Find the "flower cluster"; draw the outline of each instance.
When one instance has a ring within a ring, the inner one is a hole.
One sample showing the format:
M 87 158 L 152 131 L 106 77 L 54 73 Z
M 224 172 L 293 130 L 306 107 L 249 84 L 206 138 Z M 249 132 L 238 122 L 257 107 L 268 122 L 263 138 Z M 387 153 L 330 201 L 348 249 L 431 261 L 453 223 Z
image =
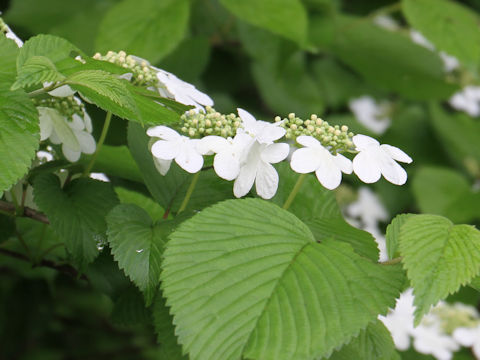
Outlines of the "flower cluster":
M 247 194 L 255 183 L 258 196 L 268 199 L 274 196 L 278 186 L 278 175 L 272 164 L 285 160 L 290 152 L 290 146 L 286 143 L 275 143 L 282 138 L 293 140 L 299 147 L 292 153 L 290 165 L 295 172 L 303 174 L 314 172 L 320 183 L 328 189 L 335 189 L 341 183 L 342 173 L 349 174 L 353 172 L 364 182 L 371 183 L 379 180 L 382 175 L 390 182 L 400 185 L 406 182 L 407 176 L 405 171 L 396 161 L 409 163 L 413 160 L 400 149 L 386 144 L 381 145 L 373 138 L 363 135 L 355 135 L 349 131 L 347 126 L 332 126 L 314 114 L 307 120 L 303 120 L 290 113 L 284 120 L 277 116 L 274 123 L 257 120 L 245 110 L 238 109 L 238 118 L 233 114 L 223 115 L 208 107 L 206 110 L 188 112 L 182 116 L 182 122 L 179 127 L 183 135 L 165 126 L 159 126 L 148 129 L 147 134 L 152 137 L 151 148 L 157 167 L 162 174 L 166 174 L 173 160 L 186 171 L 193 173 L 200 171 L 203 165 L 203 155 L 214 155 L 213 167 L 218 176 L 226 180 L 235 180 L 233 192 L 236 197 L 241 197 Z M 352 161 L 341 153 L 352 153 L 356 154 Z

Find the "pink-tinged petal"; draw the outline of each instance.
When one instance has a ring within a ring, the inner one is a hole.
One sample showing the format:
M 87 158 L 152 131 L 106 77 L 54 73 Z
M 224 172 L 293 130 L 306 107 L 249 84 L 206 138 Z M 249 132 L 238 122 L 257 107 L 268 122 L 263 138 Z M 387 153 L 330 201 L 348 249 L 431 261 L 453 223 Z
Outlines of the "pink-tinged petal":
M 230 181 L 235 179 L 239 174 L 240 170 L 240 166 L 239 159 L 234 157 L 232 153 L 218 153 L 214 158 L 214 169 L 218 176 L 226 180 Z
M 317 178 L 322 185 L 327 189 L 332 190 L 336 188 L 341 184 L 342 174 L 340 169 L 335 162 L 334 158 L 331 154 L 330 157 L 323 157 L 315 173 Z
M 201 170 L 204 161 L 203 156 L 196 152 L 193 147 L 185 147 L 187 148 L 182 148 L 178 155 L 175 157 L 175 162 L 186 171 L 190 173 L 196 173 Z
M 371 146 L 380 146 L 379 142 L 375 139 L 365 135 L 359 134 L 357 135 L 356 135 L 352 138 L 353 142 L 358 150 L 363 150 Z
M 353 170 L 360 180 L 366 183 L 373 183 L 379 180 L 381 176 L 381 171 L 376 158 L 371 156 L 370 152 L 359 152 L 355 157 L 352 164 L 353 166 Z
M 284 160 L 288 155 L 289 153 L 289 145 L 285 143 L 274 143 L 276 144 L 271 144 L 266 146 L 261 152 L 261 159 L 266 162 L 269 163 L 277 163 Z
M 165 160 L 171 160 L 178 156 L 179 152 L 181 151 L 181 147 L 180 143 L 176 142 L 161 140 L 157 140 L 152 146 L 151 151 L 153 155 L 157 158 Z
M 155 166 L 160 173 L 161 175 L 165 176 L 169 170 L 171 165 L 172 160 L 166 160 L 155 158 L 153 158 Z
M 383 151 L 387 153 L 390 157 L 397 161 L 403 162 L 406 163 L 410 163 L 414 160 L 411 160 L 413 159 L 400 149 L 396 147 L 386 144 L 382 144 L 380 147 Z
M 95 151 L 96 147 L 96 143 L 94 138 L 91 134 L 84 131 L 75 131 L 75 134 L 80 145 L 81 151 L 82 152 L 86 154 L 93 154 Z
M 264 199 L 271 199 L 275 194 L 277 190 L 278 186 L 279 179 L 278 174 L 275 168 L 271 164 L 261 161 L 257 169 L 256 180 L 255 179 L 256 190 L 257 194 Z
M 406 182 L 407 178 L 407 174 L 405 170 L 397 163 L 391 158 L 386 155 L 378 157 L 380 169 L 382 174 L 386 180 L 396 185 L 402 185 Z
M 300 144 L 307 147 L 316 147 L 321 146 L 320 142 L 318 140 L 311 136 L 307 136 L 303 135 L 297 137 L 296 141 Z
M 295 172 L 304 174 L 312 172 L 316 170 L 319 166 L 322 159 L 317 149 L 309 148 L 300 148 L 293 153 L 290 164 L 291 167 Z
M 152 127 L 147 130 L 147 135 L 151 137 L 157 137 L 162 139 L 172 141 L 177 140 L 182 136 L 179 134 L 174 130 L 168 127 L 164 126 L 155 126 L 157 127 Z
M 255 127 L 256 121 L 256 119 L 248 112 L 240 108 L 237 108 L 238 113 L 243 123 L 246 130 L 249 131 L 248 129 Z
M 75 162 L 79 160 L 81 153 L 80 151 L 76 151 L 72 149 L 65 144 L 62 144 L 62 151 L 66 159 L 71 162 Z
M 342 172 L 347 174 L 351 174 L 353 170 L 353 166 L 351 160 L 340 154 L 336 154 L 333 158 L 337 166 Z
M 209 135 L 199 140 L 196 145 L 197 151 L 201 154 L 206 155 L 210 155 L 213 153 L 218 153 L 223 151 L 228 148 L 230 144 L 229 144 L 228 140 L 222 137 L 213 135 Z

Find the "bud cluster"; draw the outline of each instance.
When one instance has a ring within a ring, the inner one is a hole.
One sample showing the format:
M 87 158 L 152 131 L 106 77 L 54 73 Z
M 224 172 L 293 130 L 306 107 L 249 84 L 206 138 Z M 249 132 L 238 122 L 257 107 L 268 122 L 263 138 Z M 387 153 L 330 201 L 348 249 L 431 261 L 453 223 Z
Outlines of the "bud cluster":
M 445 303 L 441 303 L 432 309 L 432 314 L 436 316 L 440 321 L 442 329 L 448 334 L 451 334 L 456 328 L 461 327 L 470 328 L 478 326 L 480 324 L 480 320 L 476 311 L 475 308 L 460 303 L 452 304 Z M 423 320 L 428 322 L 428 317 Z
M 156 86 L 158 82 L 155 71 L 146 60 L 137 59 L 131 55 L 127 55 L 124 51 L 120 51 L 117 53 L 113 51 L 108 51 L 106 55 L 102 55 L 99 53 L 97 53 L 92 57 L 97 60 L 107 61 L 114 64 L 118 65 L 131 71 L 132 75 L 131 81 L 134 85 L 147 86 Z
M 64 115 L 67 119 L 72 120 L 73 115 L 76 114 L 83 118 L 84 112 L 84 104 L 75 100 L 73 96 L 60 98 L 58 97 L 51 97 L 40 99 L 33 98 L 32 100 L 35 106 L 40 107 L 47 107 L 56 109 L 60 114 Z
M 194 109 L 190 110 L 181 116 L 180 131 L 191 138 L 200 138 L 209 135 L 217 135 L 225 138 L 234 137 L 238 129 L 241 125 L 241 119 L 232 113 L 227 115 L 222 114 L 207 105 L 206 111 L 200 110 L 197 113 Z
M 304 120 L 298 117 L 296 117 L 294 113 L 290 113 L 287 118 L 281 119 L 279 116 L 275 117 L 275 122 L 281 122 L 282 120 L 281 126 L 286 129 L 286 138 L 295 140 L 299 136 L 303 135 L 307 136 L 311 136 L 319 140 L 322 145 L 330 150 L 334 155 L 338 152 L 349 151 L 354 150 L 354 145 L 352 139 L 354 135 L 352 132 L 348 132 L 348 127 L 344 125 L 343 126 L 335 125 L 334 127 L 314 114 L 311 115 L 310 119 Z

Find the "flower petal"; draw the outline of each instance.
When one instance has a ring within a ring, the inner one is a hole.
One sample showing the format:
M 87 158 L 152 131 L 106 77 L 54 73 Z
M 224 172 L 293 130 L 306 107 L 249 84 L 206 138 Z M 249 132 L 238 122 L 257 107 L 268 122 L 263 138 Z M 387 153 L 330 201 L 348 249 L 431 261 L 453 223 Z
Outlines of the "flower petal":
M 397 185 L 402 185 L 406 182 L 407 178 L 407 174 L 405 170 L 397 163 L 391 158 L 386 155 L 382 156 L 379 156 L 380 163 L 379 164 L 381 172 L 385 179 L 390 182 Z
M 300 148 L 293 153 L 290 164 L 291 167 L 295 172 L 304 174 L 305 173 L 309 173 L 315 171 L 319 166 L 322 159 L 317 149 L 307 148 Z
M 45 140 L 49 138 L 52 132 L 53 128 L 53 124 L 51 119 L 47 111 L 45 111 L 43 107 L 38 107 L 39 115 L 40 135 L 41 135 L 40 139 L 41 141 Z
M 403 162 L 406 163 L 410 163 L 414 160 L 411 160 L 413 159 L 400 149 L 396 147 L 387 144 L 383 144 L 379 146 L 383 151 L 387 153 L 390 157 L 397 161 Z
M 359 134 L 357 135 L 356 135 L 352 138 L 353 142 L 358 150 L 363 150 L 373 145 L 379 145 L 379 142 L 375 139 L 365 135 Z
M 276 144 L 271 144 L 265 147 L 261 152 L 261 159 L 266 162 L 269 163 L 277 163 L 284 160 L 288 155 L 289 153 L 289 145 L 285 143 L 274 143 Z
M 279 177 L 277 172 L 275 168 L 270 164 L 266 162 L 261 161 L 258 166 L 257 171 L 255 183 L 256 187 L 256 191 L 258 195 L 264 199 L 270 199 L 274 196 L 276 192 L 278 187 Z
M 66 159 L 70 161 L 71 162 L 75 162 L 79 160 L 81 153 L 80 151 L 76 151 L 72 149 L 67 145 L 65 143 L 63 144 L 62 145 L 62 151 Z
M 48 92 L 49 95 L 56 97 L 66 97 L 73 96 L 75 93 L 75 91 L 67 85 L 63 85 L 53 90 Z
M 351 160 L 340 154 L 338 154 L 333 157 L 333 158 L 336 164 L 341 171 L 347 174 L 351 174 L 353 170 L 353 168 Z
M 182 136 L 179 134 L 174 130 L 168 127 L 164 126 L 154 126 L 156 127 L 152 127 L 147 130 L 147 135 L 152 137 L 156 137 L 160 138 L 164 140 L 168 140 L 170 141 L 177 140 Z
M 80 145 L 81 151 L 82 152 L 86 154 L 93 154 L 95 151 L 96 147 L 96 143 L 94 137 L 89 133 L 85 131 L 75 131 L 75 134 Z
M 320 142 L 316 139 L 314 137 L 310 136 L 301 135 L 296 138 L 296 141 L 300 144 L 307 147 L 316 147 L 321 146 Z
M 370 152 L 363 151 L 357 154 L 353 160 L 353 170 L 360 180 L 366 183 L 373 183 L 379 180 L 381 176 L 381 171 L 376 159 L 371 156 Z
M 202 156 L 195 150 L 193 146 L 187 147 L 181 149 L 178 154 L 175 158 L 175 162 L 186 171 L 190 173 L 196 173 L 201 170 L 204 161 Z
M 165 176 L 169 170 L 171 165 L 172 160 L 165 160 L 153 157 L 154 163 L 155 166 L 160 173 L 161 175 Z
M 234 186 L 234 194 L 237 198 L 245 195 L 249 192 L 253 185 L 257 172 L 257 168 L 260 161 L 260 144 L 254 143 L 247 154 L 245 163 L 242 164 L 240 168 L 239 174 L 235 181 Z
M 180 145 L 178 142 L 162 140 L 157 140 L 152 146 L 151 151 L 153 155 L 157 158 L 165 160 L 171 160 L 178 156 L 180 150 Z
M 240 108 L 237 108 L 238 113 L 243 123 L 245 130 L 250 131 L 252 130 L 247 130 L 253 128 L 254 128 L 257 120 L 248 112 L 247 111 Z
M 214 158 L 214 169 L 218 176 L 226 180 L 230 181 L 235 179 L 239 175 L 240 169 L 240 165 L 238 157 L 234 157 L 232 153 L 222 152 L 224 153 L 218 153 Z
M 85 128 L 85 124 L 83 119 L 77 114 L 73 114 L 71 123 L 70 121 L 69 123 L 70 127 L 74 130 L 82 130 Z
M 228 140 L 222 137 L 213 135 L 209 135 L 201 139 L 197 142 L 196 147 L 198 152 L 205 155 L 213 153 L 218 153 L 223 151 L 228 148 L 230 144 L 229 144 Z
M 330 153 L 330 157 L 324 156 L 320 162 L 318 167 L 315 173 L 317 178 L 322 185 L 326 188 L 332 190 L 336 188 L 341 184 L 342 174 L 340 169 L 335 162 L 334 158 Z
M 85 126 L 85 128 L 90 134 L 93 131 L 92 122 L 90 117 L 86 111 L 84 111 L 83 118 Z

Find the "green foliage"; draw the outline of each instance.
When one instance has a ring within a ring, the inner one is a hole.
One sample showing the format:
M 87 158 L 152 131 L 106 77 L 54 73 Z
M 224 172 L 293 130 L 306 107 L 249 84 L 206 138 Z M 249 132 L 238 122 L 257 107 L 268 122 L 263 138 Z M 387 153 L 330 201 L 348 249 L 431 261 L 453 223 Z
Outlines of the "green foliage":
M 478 62 L 480 58 L 480 30 L 478 26 L 479 18 L 477 14 L 468 8 L 451 0 L 402 0 L 402 6 L 403 12 L 411 25 L 425 36 L 438 48 L 448 53 L 469 64 L 474 64 Z
M 192 359 L 238 359 L 242 356 L 254 359 L 309 359 L 330 354 L 333 349 L 345 343 L 393 304 L 403 282 L 403 275 L 399 268 L 376 265 L 354 253 L 349 245 L 327 239 L 318 245 L 307 226 L 290 213 L 261 200 L 248 199 L 227 201 L 206 209 L 181 225 L 172 235 L 164 255 L 162 287 L 174 315 L 179 340 Z M 297 329 L 295 333 L 290 332 L 292 325 Z
M 54 63 L 48 58 L 44 56 L 33 56 L 28 58 L 18 72 L 17 79 L 12 86 L 12 90 L 16 90 L 24 87 L 28 87 L 34 85 L 41 84 L 44 82 L 56 82 L 65 79 L 65 76 L 59 73 Z
M 52 226 L 58 235 L 65 243 L 66 249 L 72 256 L 75 263 L 82 267 L 93 261 L 99 252 L 98 247 L 102 245 L 105 240 L 106 223 L 104 216 L 119 202 L 110 184 L 85 178 L 75 179 L 61 188 L 59 179 L 53 174 L 43 174 L 36 177 L 34 183 L 34 195 L 35 201 L 40 208 L 48 216 Z
M 247 0 L 243 1 L 227 0 L 220 0 L 221 3 L 231 12 L 243 20 L 249 23 L 269 30 L 275 33 L 301 44 L 305 44 L 308 21 L 307 15 L 303 4 L 298 0 L 283 0 L 279 1 L 267 0 Z
M 122 50 L 146 58 L 155 63 L 174 49 L 183 37 L 185 33 L 189 16 L 189 4 L 187 0 L 123 0 L 111 8 L 101 22 L 96 43 L 97 50 L 103 52 L 110 50 Z
M 129 287 L 122 292 L 116 299 L 111 316 L 113 323 L 116 324 L 127 327 L 140 324 L 147 324 L 151 322 L 150 312 L 146 309 L 142 295 L 135 287 Z
M 10 91 L 5 84 L 0 84 L 0 187 L 0 191 L 7 190 L 19 180 L 22 176 L 26 174 L 38 148 L 40 136 L 39 134 L 38 115 L 37 111 L 28 97 L 22 90 Z
M 409 219 L 415 215 L 411 214 L 400 214 L 395 217 L 387 227 L 386 232 L 386 243 L 388 258 L 392 259 L 396 257 L 398 253 L 398 248 L 400 233 L 401 228 L 405 222 Z
M 154 222 L 160 220 L 165 212 L 163 208 L 150 198 L 138 192 L 125 189 L 121 187 L 116 187 L 115 191 L 119 199 L 122 204 L 132 204 L 136 205 L 141 208 L 147 212 L 149 216 Z
M 0 79 L 1 83 L 11 84 L 15 81 L 16 73 L 16 60 L 18 53 L 18 48 L 16 44 L 13 40 L 7 39 L 4 35 L 0 35 Z
M 166 241 L 159 229 L 159 226 L 153 225 L 152 221 L 147 212 L 138 206 L 131 204 L 122 204 L 117 206 L 108 214 L 107 219 L 108 230 L 107 231 L 108 241 L 115 259 L 118 263 L 120 268 L 124 270 L 126 274 L 139 288 L 144 293 L 147 306 L 151 304 L 155 295 L 159 281 L 161 258 L 162 252 Z
M 423 315 L 436 303 L 469 282 L 480 273 L 480 232 L 472 226 L 466 225 L 453 225 L 448 219 L 434 215 L 419 215 L 407 219 L 400 229 L 399 248 L 403 263 L 414 290 L 415 300 L 415 323 L 419 323 Z

